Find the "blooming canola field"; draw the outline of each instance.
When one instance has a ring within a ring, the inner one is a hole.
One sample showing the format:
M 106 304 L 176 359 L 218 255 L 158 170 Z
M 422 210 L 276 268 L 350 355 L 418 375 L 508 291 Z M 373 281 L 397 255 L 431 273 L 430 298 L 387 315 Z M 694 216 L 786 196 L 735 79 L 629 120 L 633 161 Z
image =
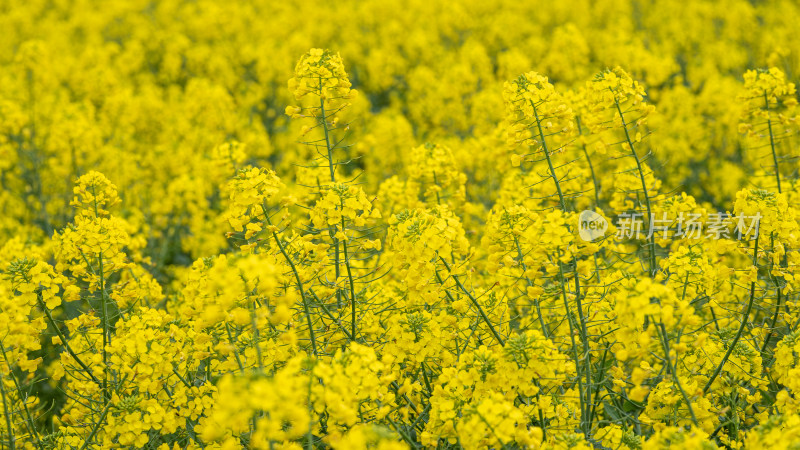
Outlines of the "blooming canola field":
M 486 449 L 796 449 L 800 444 L 800 269 L 800 145 L 797 84 L 800 73 L 800 5 L 791 0 L 572 0 L 555 2 L 491 0 L 310 2 L 146 0 L 0 0 L 0 448 L 17 449 Z

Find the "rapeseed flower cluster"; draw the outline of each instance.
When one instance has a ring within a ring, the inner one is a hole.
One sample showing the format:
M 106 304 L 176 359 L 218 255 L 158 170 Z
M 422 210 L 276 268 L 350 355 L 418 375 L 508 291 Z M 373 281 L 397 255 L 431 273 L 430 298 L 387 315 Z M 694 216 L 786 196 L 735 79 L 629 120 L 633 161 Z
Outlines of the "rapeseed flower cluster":
M 122 1 L 99 4 L 70 0 L 0 4 L 0 311 L 0 448 L 294 449 L 519 448 L 795 448 L 800 434 L 800 342 L 797 282 L 800 278 L 800 169 L 797 78 L 800 73 L 799 8 L 793 0 L 508 2 L 504 0 L 441 2 L 306 2 Z

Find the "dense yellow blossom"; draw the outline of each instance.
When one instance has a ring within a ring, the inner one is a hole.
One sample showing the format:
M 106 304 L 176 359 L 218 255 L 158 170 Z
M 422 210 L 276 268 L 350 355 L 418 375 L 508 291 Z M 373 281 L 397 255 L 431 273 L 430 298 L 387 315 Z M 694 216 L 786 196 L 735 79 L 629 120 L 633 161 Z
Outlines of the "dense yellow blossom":
M 130 0 L 98 3 L 84 0 L 0 2 L 0 428 L 0 448 L 294 449 L 519 448 L 537 449 L 795 448 L 800 435 L 800 170 L 798 100 L 800 6 L 792 0 L 510 2 L 506 0 L 313 2 Z

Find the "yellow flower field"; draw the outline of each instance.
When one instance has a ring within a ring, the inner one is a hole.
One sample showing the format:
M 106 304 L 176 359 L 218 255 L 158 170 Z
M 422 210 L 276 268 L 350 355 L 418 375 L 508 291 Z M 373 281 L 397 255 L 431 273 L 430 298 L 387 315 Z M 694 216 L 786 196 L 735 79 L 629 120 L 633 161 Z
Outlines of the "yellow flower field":
M 0 449 L 146 448 L 151 449 L 521 449 L 800 448 L 800 264 L 800 126 L 796 85 L 800 71 L 800 4 L 793 0 L 381 1 L 298 2 L 185 0 L 0 0 Z

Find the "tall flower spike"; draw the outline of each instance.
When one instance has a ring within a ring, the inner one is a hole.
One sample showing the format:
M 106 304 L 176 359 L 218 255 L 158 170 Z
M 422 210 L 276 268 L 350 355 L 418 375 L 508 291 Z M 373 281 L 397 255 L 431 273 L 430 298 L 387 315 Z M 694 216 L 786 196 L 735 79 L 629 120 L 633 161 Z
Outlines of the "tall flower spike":
M 352 89 L 349 78 L 340 55 L 329 50 L 314 48 L 301 57 L 295 68 L 294 77 L 289 80 L 288 85 L 290 91 L 296 100 L 300 101 L 309 96 L 318 97 L 311 107 L 305 108 L 298 106 L 287 106 L 286 111 L 287 115 L 294 117 L 301 117 L 305 115 L 316 117 L 326 114 L 319 101 L 324 101 L 324 108 L 328 110 L 328 117 L 349 105 L 349 100 L 355 98 L 357 91 Z
M 104 217 L 109 215 L 107 208 L 116 205 L 119 201 L 116 186 L 109 181 L 102 173 L 95 171 L 91 171 L 80 177 L 73 189 L 74 198 L 70 205 L 77 208 L 76 216 L 99 217 Z
M 776 182 L 777 191 L 782 193 L 780 163 L 785 157 L 781 152 L 780 143 L 797 131 L 797 118 L 795 114 L 797 103 L 795 85 L 787 81 L 784 72 L 774 67 L 767 70 L 763 69 L 751 70 L 744 74 L 744 89 L 736 99 L 744 105 L 739 131 L 757 139 L 768 138 L 770 147 Z
M 230 205 L 227 218 L 231 226 L 237 231 L 242 231 L 243 227 L 250 224 L 251 220 L 263 214 L 262 208 L 265 202 L 269 200 L 280 192 L 284 185 L 274 171 L 267 169 L 250 167 L 239 170 L 237 175 L 228 182 L 227 188 L 229 192 Z
M 587 125 L 593 133 L 598 133 L 609 127 L 608 117 L 617 113 L 617 105 L 624 107 L 622 111 L 629 121 L 635 120 L 637 126 L 643 124 L 647 116 L 655 111 L 655 107 L 644 101 L 646 95 L 644 87 L 621 68 L 617 67 L 613 69 L 607 69 L 595 75 L 594 79 L 587 83 L 589 95 L 589 113 L 586 118 Z M 620 121 L 620 117 L 616 117 L 614 124 Z M 611 115 L 603 112 L 611 109 Z
M 323 141 L 325 152 L 321 152 L 322 159 L 327 162 L 331 183 L 336 181 L 336 168 L 340 163 L 334 155 L 337 150 L 344 150 L 343 139 L 336 138 L 335 131 L 339 129 L 349 130 L 348 124 L 340 124 L 340 113 L 352 103 L 348 101 L 356 97 L 357 91 L 353 90 L 340 55 L 327 50 L 312 49 L 301 57 L 296 66 L 294 76 L 288 83 L 289 90 L 300 103 L 300 106 L 287 106 L 285 113 L 293 118 L 309 118 L 313 120 L 313 125 L 306 125 L 301 133 L 305 135 L 315 128 L 321 130 L 324 140 L 303 142 L 306 144 L 322 150 Z
M 757 112 L 775 108 L 775 109 L 783 107 L 790 108 L 797 105 L 797 100 L 795 97 L 796 89 L 794 84 L 787 81 L 784 72 L 777 68 L 773 67 L 769 69 L 748 70 L 744 76 L 744 92 L 739 96 L 739 100 L 747 101 L 747 107 L 746 116 Z
M 547 78 L 535 72 L 528 72 L 509 82 L 505 82 L 503 94 L 506 105 L 506 119 L 508 124 L 507 139 L 508 146 L 512 149 L 525 145 L 535 145 L 537 151 L 543 149 L 543 136 L 547 136 L 554 143 L 558 145 L 562 143 L 564 137 L 570 135 L 574 129 L 573 114 L 563 97 L 557 92 Z M 550 148 L 551 153 L 557 149 Z
M 631 156 L 637 166 L 630 172 L 638 175 L 640 188 L 632 191 L 628 189 L 617 189 L 624 196 L 629 196 L 631 192 L 636 192 L 637 203 L 641 204 L 642 197 L 649 227 L 653 216 L 651 199 L 654 195 L 652 183 L 648 183 L 648 178 L 652 175 L 649 168 L 645 162 L 650 154 L 641 155 L 641 148 L 637 154 L 638 143 L 644 138 L 641 129 L 650 114 L 655 111 L 655 107 L 645 102 L 646 93 L 643 86 L 622 69 L 618 67 L 612 69 L 607 69 L 595 75 L 594 80 L 587 82 L 588 110 L 584 118 L 591 132 L 597 134 L 608 132 L 617 139 L 622 137 L 620 154 Z M 655 237 L 651 232 L 647 245 L 650 277 L 654 277 L 658 269 L 656 260 Z M 624 198 L 612 201 L 624 202 Z M 634 203 L 633 208 L 639 207 Z

